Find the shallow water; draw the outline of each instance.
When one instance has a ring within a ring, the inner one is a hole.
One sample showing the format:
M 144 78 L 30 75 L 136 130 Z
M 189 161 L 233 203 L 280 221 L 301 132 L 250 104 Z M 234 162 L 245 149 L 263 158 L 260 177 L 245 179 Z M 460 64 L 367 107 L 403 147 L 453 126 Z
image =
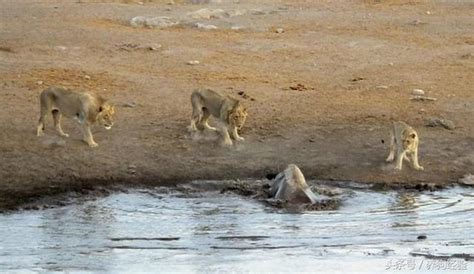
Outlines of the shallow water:
M 474 195 L 471 189 L 458 187 L 437 192 L 414 193 L 400 192 L 376 192 L 356 188 L 344 199 L 340 208 L 333 211 L 307 212 L 296 214 L 270 208 L 252 199 L 214 192 L 199 193 L 191 196 L 176 192 L 166 193 L 150 190 L 138 190 L 128 194 L 120 193 L 96 200 L 90 200 L 74 205 L 37 211 L 26 211 L 0 215 L 0 272 L 33 271 L 87 271 L 198 272 L 317 272 L 340 272 L 355 271 L 381 273 L 387 270 L 438 273 L 474 273 L 474 260 L 455 257 L 474 256 Z M 420 255 L 448 256 L 450 260 L 428 259 Z M 419 235 L 426 235 L 428 239 L 418 240 Z

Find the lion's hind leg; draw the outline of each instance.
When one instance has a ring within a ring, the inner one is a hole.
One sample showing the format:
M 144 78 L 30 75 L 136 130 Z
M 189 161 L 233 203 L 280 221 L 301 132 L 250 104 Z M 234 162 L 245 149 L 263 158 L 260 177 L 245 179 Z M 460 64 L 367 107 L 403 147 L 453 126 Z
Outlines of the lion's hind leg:
M 202 108 L 203 114 L 199 123 L 200 127 L 206 129 L 214 131 L 218 131 L 217 130 L 215 127 L 211 127 L 208 123 L 208 120 L 211 114 L 210 113 L 206 108 Z
M 50 99 L 48 94 L 44 91 L 40 96 L 40 116 L 37 127 L 37 136 L 43 136 L 44 134 L 45 124 L 45 120 L 47 116 L 51 109 L 51 104 Z
M 55 109 L 53 110 L 52 111 L 53 118 L 54 122 L 54 125 L 57 131 L 60 135 L 61 136 L 65 137 L 69 137 L 69 134 L 63 132 L 61 125 L 61 118 L 62 116 L 59 110 Z
M 394 160 L 395 156 L 395 151 L 396 149 L 395 144 L 396 142 L 395 137 L 395 133 L 393 129 L 390 134 L 391 134 L 390 138 L 390 142 L 389 147 L 390 151 L 388 157 L 386 158 L 386 162 L 392 162 Z

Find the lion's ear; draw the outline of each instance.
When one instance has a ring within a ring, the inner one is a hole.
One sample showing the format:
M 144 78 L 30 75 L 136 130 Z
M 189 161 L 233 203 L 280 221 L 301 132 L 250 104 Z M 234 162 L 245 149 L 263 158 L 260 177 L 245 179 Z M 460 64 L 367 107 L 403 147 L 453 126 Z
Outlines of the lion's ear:
M 416 139 L 416 134 L 414 133 L 413 133 L 409 136 L 414 139 L 415 137 Z

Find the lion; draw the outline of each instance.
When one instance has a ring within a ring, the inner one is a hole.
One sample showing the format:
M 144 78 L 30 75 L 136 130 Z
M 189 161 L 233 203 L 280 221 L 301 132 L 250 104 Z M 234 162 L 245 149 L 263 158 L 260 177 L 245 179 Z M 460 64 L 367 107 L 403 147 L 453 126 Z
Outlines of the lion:
M 396 162 L 395 169 L 400 170 L 402 169 L 402 163 L 404 159 L 412 163 L 413 168 L 417 170 L 423 170 L 424 168 L 418 164 L 418 153 L 419 137 L 416 131 L 410 126 L 403 122 L 393 122 L 390 134 L 390 152 L 385 162 L 391 162 L 396 158 Z
M 237 141 L 244 141 L 243 137 L 239 136 L 238 132 L 243 126 L 248 115 L 247 110 L 238 100 L 225 95 L 222 95 L 217 92 L 210 89 L 198 89 L 193 92 L 191 96 L 191 101 L 193 110 L 192 113 L 191 123 L 188 128 L 191 132 L 200 131 L 207 129 L 220 132 L 223 138 L 222 145 L 232 145 L 233 143 L 230 137 Z M 208 125 L 208 120 L 211 115 L 217 119 L 217 129 Z
M 62 87 L 57 87 L 53 86 L 46 89 L 40 94 L 40 109 L 41 109 L 39 121 L 37 128 L 37 136 L 44 136 L 45 119 L 48 114 L 52 113 L 55 128 L 59 134 L 64 137 L 69 137 L 69 134 L 63 132 L 60 124 L 62 116 L 76 119 L 82 126 L 83 140 L 91 147 L 97 147 L 98 145 L 93 139 L 90 127 L 98 122 L 108 130 L 113 126 L 113 116 L 115 112 L 114 106 L 110 104 L 103 98 L 99 95 L 90 92 L 73 90 Z

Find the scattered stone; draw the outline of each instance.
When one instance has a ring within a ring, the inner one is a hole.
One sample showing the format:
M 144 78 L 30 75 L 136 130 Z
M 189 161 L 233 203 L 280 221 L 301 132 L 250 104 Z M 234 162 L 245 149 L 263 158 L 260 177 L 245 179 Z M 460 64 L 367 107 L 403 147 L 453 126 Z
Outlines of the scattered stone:
M 355 77 L 350 80 L 353 82 L 355 82 L 365 80 L 365 78 L 361 77 Z
M 244 27 L 240 26 L 233 26 L 232 25 L 231 30 L 239 31 L 244 29 Z
M 152 17 L 136 16 L 130 20 L 130 24 L 132 27 L 136 27 L 157 28 L 165 28 L 177 25 L 180 22 L 170 19 L 172 18 L 166 17 Z
M 460 181 L 458 182 L 465 185 L 474 186 L 474 175 L 470 174 L 465 174 L 467 175 L 463 175 L 465 176 L 457 181 Z
M 91 76 L 87 75 L 84 75 L 84 79 L 89 80 L 91 79 Z
M 223 10 L 221 9 L 216 9 L 202 8 L 202 9 L 192 12 L 188 13 L 187 15 L 192 18 L 195 19 L 203 19 L 207 20 L 212 19 L 219 19 L 229 15 Z
M 418 96 L 425 95 L 425 92 L 421 89 L 413 89 L 412 94 L 413 95 Z
M 62 46 L 56 46 L 55 48 L 56 50 L 65 51 L 67 48 L 68 47 Z
M 133 174 L 137 173 L 136 172 L 136 170 L 137 166 L 133 164 L 129 164 L 131 165 L 128 165 L 128 173 Z
M 133 108 L 137 106 L 136 102 L 126 102 L 128 103 L 124 103 L 122 106 L 124 107 Z
M 245 15 L 247 11 L 245 10 L 234 10 L 226 12 L 226 15 L 229 17 L 233 17 Z
M 208 24 L 199 23 L 195 23 L 194 26 L 199 29 L 208 30 L 214 30 L 218 29 L 218 27 L 214 25 Z
M 411 22 L 407 24 L 415 26 L 422 25 L 426 24 L 427 23 L 417 19 L 416 19 Z
M 187 64 L 190 65 L 196 65 L 200 64 L 200 61 L 196 60 L 190 60 L 192 61 L 188 61 Z
M 375 88 L 379 89 L 388 89 L 389 87 L 385 85 L 380 85 Z
M 427 236 L 425 235 L 420 235 L 416 238 L 419 240 L 423 240 L 427 239 Z
M 42 81 L 37 81 L 37 85 L 43 85 L 44 82 Z
M 427 96 L 419 95 L 415 95 L 417 96 L 412 96 L 411 95 L 410 100 L 419 101 L 435 101 L 438 99 L 436 98 Z
M 276 33 L 280 34 L 285 32 L 286 31 L 282 28 L 276 28 L 275 31 Z
M 251 101 L 255 101 L 255 99 L 251 97 L 247 94 L 246 93 L 245 91 L 240 91 L 236 94 L 240 95 L 243 99 L 250 99 Z
M 126 43 L 122 44 L 118 44 L 114 46 L 119 50 L 129 51 L 140 50 L 144 50 L 155 51 L 163 47 L 162 46 L 161 44 L 157 44 L 141 45 L 130 43 Z
M 440 118 L 435 117 L 431 117 L 426 120 L 426 126 L 431 127 L 438 127 L 440 126 L 446 129 L 450 130 L 454 130 L 455 128 L 455 124 L 451 120 Z
M 295 85 L 288 87 L 292 90 L 303 91 L 311 89 L 312 90 L 314 89 L 310 87 L 306 87 L 305 85 L 299 83 Z

